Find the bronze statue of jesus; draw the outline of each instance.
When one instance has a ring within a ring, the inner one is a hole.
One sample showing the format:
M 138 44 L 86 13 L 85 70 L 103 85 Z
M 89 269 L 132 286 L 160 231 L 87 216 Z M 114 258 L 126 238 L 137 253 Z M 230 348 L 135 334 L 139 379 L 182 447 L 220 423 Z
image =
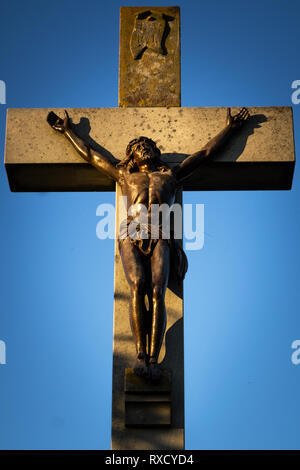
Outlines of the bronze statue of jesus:
M 136 347 L 136 361 L 134 365 L 134 373 L 154 381 L 159 379 L 161 375 L 158 359 L 166 327 L 165 293 L 168 283 L 171 263 L 175 261 L 177 277 L 183 280 L 187 267 L 187 261 L 183 251 L 174 239 L 165 239 L 160 226 L 156 231 L 155 238 L 151 237 L 151 227 L 148 238 L 131 237 L 128 228 L 132 218 L 128 216 L 120 228 L 119 248 L 125 274 L 130 287 L 130 298 L 129 313 L 131 327 Z M 51 111 L 46 119 L 53 129 L 65 135 L 83 158 L 98 170 L 105 173 L 116 181 L 121 187 L 123 196 L 127 197 L 129 207 L 142 205 L 146 207 L 150 217 L 152 204 L 168 204 L 170 208 L 175 200 L 176 191 L 184 179 L 189 176 L 205 161 L 217 152 L 235 131 L 239 129 L 249 116 L 249 111 L 245 108 L 232 117 L 230 108 L 228 108 L 225 128 L 201 149 L 171 169 L 161 161 L 161 154 L 154 141 L 146 137 L 140 137 L 131 141 L 127 146 L 125 159 L 115 164 L 105 155 L 93 149 L 86 140 L 79 137 L 75 132 L 67 112 L 63 120 Z M 148 309 L 145 301 L 148 296 Z

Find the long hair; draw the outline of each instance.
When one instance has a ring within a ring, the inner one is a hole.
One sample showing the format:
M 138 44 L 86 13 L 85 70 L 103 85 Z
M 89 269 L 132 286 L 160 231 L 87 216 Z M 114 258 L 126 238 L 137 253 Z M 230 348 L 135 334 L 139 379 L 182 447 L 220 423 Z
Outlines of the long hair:
M 130 172 L 139 171 L 138 167 L 134 160 L 134 151 L 133 149 L 134 145 L 140 142 L 145 142 L 152 146 L 154 153 L 154 162 L 157 166 L 159 171 L 166 171 L 170 168 L 166 164 L 161 161 L 161 154 L 160 150 L 156 145 L 156 144 L 152 139 L 142 136 L 138 137 L 140 138 L 136 138 L 130 141 L 126 149 L 126 155 L 123 160 L 122 160 L 115 166 L 119 167 L 125 167 L 126 170 Z

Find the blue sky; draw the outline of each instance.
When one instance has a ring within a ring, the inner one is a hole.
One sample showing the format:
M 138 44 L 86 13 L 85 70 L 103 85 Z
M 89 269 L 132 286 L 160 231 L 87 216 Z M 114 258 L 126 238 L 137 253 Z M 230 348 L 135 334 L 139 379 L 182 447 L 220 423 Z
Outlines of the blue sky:
M 186 449 L 299 449 L 299 402 L 300 366 L 292 364 L 292 342 L 300 338 L 299 299 L 299 173 L 296 167 L 292 191 L 224 192 L 190 192 L 185 194 L 184 203 L 205 204 L 205 241 L 203 250 L 188 253 L 189 269 L 185 283 L 185 357 Z M 7 349 L 7 365 L 0 365 L 0 449 L 110 449 L 110 418 L 113 310 L 113 240 L 99 241 L 96 236 L 96 208 L 101 203 L 114 203 L 114 193 L 10 193 L 3 165 L 0 174 L 0 293 L 1 299 L 0 340 L 5 341 Z M 0 77 L 7 85 L 6 105 L 0 104 L 0 147 L 3 162 L 6 107 L 114 107 L 118 105 L 119 6 L 134 6 L 134 2 L 64 1 L 59 2 L 2 0 L 1 4 L 0 55 Z M 299 21 L 300 5 L 297 0 L 254 0 L 250 2 L 213 0 L 209 2 L 177 1 L 181 8 L 182 82 L 182 106 L 291 106 L 292 81 L 300 79 L 299 54 L 300 42 Z M 296 152 L 300 144 L 300 105 L 293 105 Z M 136 4 L 149 6 L 149 2 L 140 1 Z M 160 2 L 152 1 L 150 5 L 159 6 Z

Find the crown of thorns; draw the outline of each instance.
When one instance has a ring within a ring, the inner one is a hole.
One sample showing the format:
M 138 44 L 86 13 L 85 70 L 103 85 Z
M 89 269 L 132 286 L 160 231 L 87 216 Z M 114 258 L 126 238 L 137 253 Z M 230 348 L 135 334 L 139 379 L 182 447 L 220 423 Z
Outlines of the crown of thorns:
M 133 155 L 134 151 L 134 147 L 137 143 L 141 143 L 144 142 L 149 144 L 152 146 L 154 153 L 154 157 L 160 164 L 160 159 L 161 153 L 155 142 L 151 139 L 143 136 L 138 137 L 140 138 L 136 138 L 130 141 L 126 149 L 126 155 L 124 159 L 120 161 L 117 165 L 119 167 L 126 167 L 129 171 L 133 171 L 136 167 L 136 163 L 134 161 Z
M 136 144 L 141 143 L 146 143 L 152 146 L 153 149 L 155 154 L 155 157 L 158 158 L 161 156 L 161 153 L 155 142 L 151 139 L 143 136 L 138 137 L 140 138 L 136 138 L 132 140 L 131 140 L 127 146 L 126 151 L 126 155 L 127 157 L 131 157 L 133 153 L 133 148 Z

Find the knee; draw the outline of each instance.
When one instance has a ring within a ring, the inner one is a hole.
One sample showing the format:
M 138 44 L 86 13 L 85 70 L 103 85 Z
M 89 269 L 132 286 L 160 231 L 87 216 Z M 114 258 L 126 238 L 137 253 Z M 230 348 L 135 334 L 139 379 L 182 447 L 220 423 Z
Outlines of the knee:
M 159 285 L 154 285 L 153 288 L 153 299 L 158 300 L 159 300 L 163 299 L 164 293 L 165 290 L 163 286 Z

